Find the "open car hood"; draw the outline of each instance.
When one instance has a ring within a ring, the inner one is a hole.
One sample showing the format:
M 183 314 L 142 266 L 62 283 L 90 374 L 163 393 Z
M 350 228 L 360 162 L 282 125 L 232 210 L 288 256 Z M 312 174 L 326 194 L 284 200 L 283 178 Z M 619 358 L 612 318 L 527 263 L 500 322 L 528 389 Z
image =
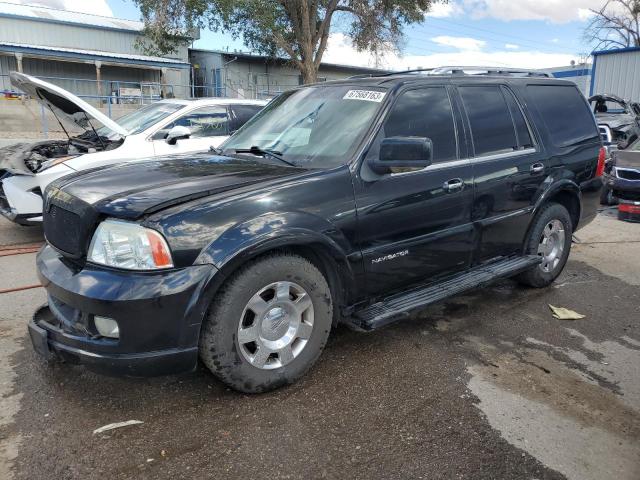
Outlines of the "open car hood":
M 87 117 L 96 120 L 113 132 L 122 136 L 128 135 L 128 132 L 121 126 L 104 114 L 81 99 L 69 92 L 57 86 L 39 79 L 19 72 L 10 72 L 11 84 L 16 88 L 29 95 L 47 107 L 55 111 L 56 115 L 61 115 L 77 125 L 84 129 L 90 128 L 87 124 Z

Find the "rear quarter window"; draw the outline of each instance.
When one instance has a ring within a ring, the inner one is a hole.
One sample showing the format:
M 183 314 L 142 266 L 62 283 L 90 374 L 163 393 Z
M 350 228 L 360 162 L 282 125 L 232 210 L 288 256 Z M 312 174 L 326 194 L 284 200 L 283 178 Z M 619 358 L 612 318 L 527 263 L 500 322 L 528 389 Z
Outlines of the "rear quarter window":
M 559 148 L 578 144 L 590 140 L 599 141 L 599 134 L 591 110 L 583 96 L 576 87 L 569 85 L 528 85 L 527 89 L 528 95 L 540 114 L 546 126 L 552 143 Z

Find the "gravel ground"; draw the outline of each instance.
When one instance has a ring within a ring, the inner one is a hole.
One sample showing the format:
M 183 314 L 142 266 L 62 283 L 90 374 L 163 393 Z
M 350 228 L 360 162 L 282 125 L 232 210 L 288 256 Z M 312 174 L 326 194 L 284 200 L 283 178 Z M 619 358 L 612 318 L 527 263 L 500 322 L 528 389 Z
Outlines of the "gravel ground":
M 69 479 L 292 478 L 559 479 L 637 480 L 640 476 L 640 288 L 640 225 L 618 222 L 609 211 L 579 233 L 567 268 L 553 287 L 540 290 L 524 289 L 510 280 L 454 298 L 416 314 L 412 319 L 366 335 L 339 327 L 317 365 L 302 381 L 288 388 L 252 397 L 229 391 L 202 368 L 188 375 L 139 380 L 102 377 L 69 365 L 47 365 L 34 355 L 26 335 L 26 321 L 45 298 L 41 288 L 0 295 L 0 399 L 0 479 Z M 35 283 L 34 254 L 0 258 L 3 288 Z M 0 223 L 0 243 L 33 242 L 40 231 Z M 587 316 L 581 321 L 560 321 L 552 317 L 548 304 L 569 308 Z M 92 431 L 104 424 L 135 419 L 145 423 L 93 436 Z

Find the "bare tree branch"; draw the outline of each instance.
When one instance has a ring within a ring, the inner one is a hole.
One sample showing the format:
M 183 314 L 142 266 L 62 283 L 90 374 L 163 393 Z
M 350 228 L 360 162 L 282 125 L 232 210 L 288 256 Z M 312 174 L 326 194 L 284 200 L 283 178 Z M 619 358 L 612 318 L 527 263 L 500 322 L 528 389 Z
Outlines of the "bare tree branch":
M 591 9 L 593 17 L 585 29 L 584 36 L 587 41 L 595 44 L 595 50 L 601 49 L 635 47 L 640 46 L 640 0 L 607 0 L 603 7 L 597 10 Z

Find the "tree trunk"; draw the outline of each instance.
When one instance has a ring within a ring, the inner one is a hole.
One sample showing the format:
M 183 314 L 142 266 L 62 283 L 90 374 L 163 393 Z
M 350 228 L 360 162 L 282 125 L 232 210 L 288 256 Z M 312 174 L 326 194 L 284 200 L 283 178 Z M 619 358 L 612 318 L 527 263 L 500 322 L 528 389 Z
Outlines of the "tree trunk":
M 306 60 L 305 58 L 302 62 L 300 70 L 302 75 L 303 81 L 304 84 L 308 84 L 317 82 L 317 72 L 315 64 L 312 59 Z

